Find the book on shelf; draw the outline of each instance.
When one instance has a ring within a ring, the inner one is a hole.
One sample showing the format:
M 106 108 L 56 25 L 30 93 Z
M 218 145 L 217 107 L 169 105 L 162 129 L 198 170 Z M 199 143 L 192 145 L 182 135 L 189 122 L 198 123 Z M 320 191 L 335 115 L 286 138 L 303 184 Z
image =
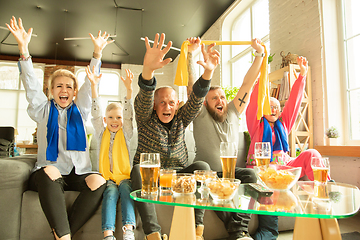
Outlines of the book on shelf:
M 290 91 L 289 72 L 284 72 L 283 77 L 278 84 L 274 83 L 273 82 L 272 87 L 270 93 L 271 97 L 277 98 L 280 101 L 287 100 L 289 96 L 290 92 Z

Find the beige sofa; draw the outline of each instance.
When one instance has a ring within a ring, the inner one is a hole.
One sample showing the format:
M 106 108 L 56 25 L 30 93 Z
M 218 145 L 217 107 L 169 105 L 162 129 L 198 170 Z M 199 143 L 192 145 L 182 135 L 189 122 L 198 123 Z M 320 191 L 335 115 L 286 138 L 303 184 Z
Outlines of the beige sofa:
M 10 158 L 0 158 L 0 240 L 54 240 L 50 228 L 41 208 L 37 192 L 27 190 L 27 181 L 36 160 L 36 155 L 25 155 L 20 157 Z M 73 238 L 75 240 L 89 240 L 102 239 L 101 226 L 101 205 L 92 218 L 78 231 Z M 225 238 L 227 237 L 227 233 L 223 224 L 213 211 L 206 211 L 204 219 L 205 229 L 204 236 L 206 240 Z M 164 205 L 156 205 L 158 221 L 162 228 L 163 233 L 169 234 L 173 207 Z M 187 129 L 186 136 L 186 141 L 189 153 L 190 162 L 194 158 L 195 152 L 194 140 L 191 131 Z M 292 218 L 285 218 L 281 217 L 279 220 L 279 231 L 284 230 L 293 229 L 294 221 Z M 122 240 L 121 225 L 121 211 L 119 203 L 117 211 L 117 231 L 115 235 L 118 240 Z M 141 220 L 136 212 L 137 224 L 135 232 L 136 239 L 144 239 Z M 69 208 L 78 194 L 77 192 L 65 192 L 66 200 Z M 245 159 L 246 147 L 245 140 L 240 140 L 239 149 L 239 159 Z M 254 214 L 249 226 L 250 232 L 256 231 L 257 223 L 257 218 Z M 135 152 L 137 143 L 137 135 L 135 134 L 131 142 L 131 155 L 133 156 Z M 96 141 L 97 140 L 93 139 L 90 147 L 92 159 L 94 161 Z M 245 161 L 239 161 L 237 166 L 243 166 Z M 240 139 L 244 139 L 243 133 L 240 133 Z M 87 130 L 91 133 L 91 128 Z

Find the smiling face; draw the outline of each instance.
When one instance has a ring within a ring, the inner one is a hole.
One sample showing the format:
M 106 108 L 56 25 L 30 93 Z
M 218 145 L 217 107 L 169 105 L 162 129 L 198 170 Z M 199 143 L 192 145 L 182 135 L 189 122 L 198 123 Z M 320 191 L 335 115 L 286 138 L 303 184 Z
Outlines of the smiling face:
M 265 119 L 269 120 L 268 121 L 268 122 L 273 123 L 279 118 L 281 111 L 280 103 L 277 99 L 273 98 L 270 98 L 270 103 L 271 113 L 273 114 L 269 115 L 264 115 Z
M 122 126 L 123 122 L 122 117 L 122 110 L 121 106 L 116 106 L 114 107 L 109 109 L 109 111 L 107 107 L 106 113 L 104 118 L 104 122 L 106 123 L 108 129 L 112 132 L 116 132 L 120 130 Z
M 55 101 L 60 107 L 65 108 L 70 105 L 70 104 L 73 100 L 73 99 L 76 95 L 76 91 L 74 85 L 74 80 L 71 78 L 64 76 L 59 76 L 54 79 L 52 83 L 51 93 Z
M 169 87 L 163 87 L 158 89 L 155 93 L 154 100 L 154 111 L 155 109 L 157 115 L 161 122 L 166 123 L 168 123 L 174 118 L 176 111 L 178 108 L 179 101 L 176 95 L 176 94 L 175 90 Z
M 211 88 L 209 92 L 208 92 L 205 99 L 205 103 L 204 103 L 209 113 L 213 118 L 216 121 L 220 122 L 224 122 L 227 116 L 227 101 L 226 99 L 225 92 L 219 87 L 212 90 Z

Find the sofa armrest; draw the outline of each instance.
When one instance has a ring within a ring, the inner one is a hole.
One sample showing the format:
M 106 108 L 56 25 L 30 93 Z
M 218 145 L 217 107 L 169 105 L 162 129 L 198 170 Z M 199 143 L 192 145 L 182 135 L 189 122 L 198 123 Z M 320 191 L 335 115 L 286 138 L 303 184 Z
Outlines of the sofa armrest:
M 33 167 L 36 161 L 36 155 L 25 156 L 27 157 L 0 158 L 0 230 L 0 235 L 2 239 L 19 239 L 20 227 L 20 216 L 22 196 L 23 192 L 27 189 L 27 185 L 30 174 Z

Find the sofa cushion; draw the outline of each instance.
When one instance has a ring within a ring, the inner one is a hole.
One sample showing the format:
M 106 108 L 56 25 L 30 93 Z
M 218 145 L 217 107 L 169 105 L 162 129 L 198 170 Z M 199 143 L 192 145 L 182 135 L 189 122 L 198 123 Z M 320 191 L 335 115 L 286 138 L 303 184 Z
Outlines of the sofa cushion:
M 20 240 L 54 240 L 50 227 L 42 210 L 37 192 L 31 191 L 26 191 L 23 195 L 22 209 L 21 214 L 21 219 Z M 95 239 L 102 239 L 103 237 L 101 226 L 101 205 L 93 216 L 89 220 L 75 235 L 72 239 L 76 240 Z M 116 229 L 115 236 L 118 240 L 122 240 L 122 232 L 121 211 L 120 200 L 117 208 Z M 67 207 L 69 210 L 79 193 L 74 191 L 65 191 L 65 197 Z M 136 210 L 137 227 L 136 225 L 135 235 L 136 239 L 143 239 L 145 235 L 144 235 L 139 215 Z
M 20 211 L 21 211 L 22 194 L 26 190 L 27 186 L 27 182 L 30 175 L 30 172 L 33 167 L 36 159 L 32 156 L 28 156 L 28 158 L 21 158 L 17 157 L 0 159 L 1 164 L 0 171 L 0 232 L 0 239 L 19 239 L 19 232 L 21 217 Z

